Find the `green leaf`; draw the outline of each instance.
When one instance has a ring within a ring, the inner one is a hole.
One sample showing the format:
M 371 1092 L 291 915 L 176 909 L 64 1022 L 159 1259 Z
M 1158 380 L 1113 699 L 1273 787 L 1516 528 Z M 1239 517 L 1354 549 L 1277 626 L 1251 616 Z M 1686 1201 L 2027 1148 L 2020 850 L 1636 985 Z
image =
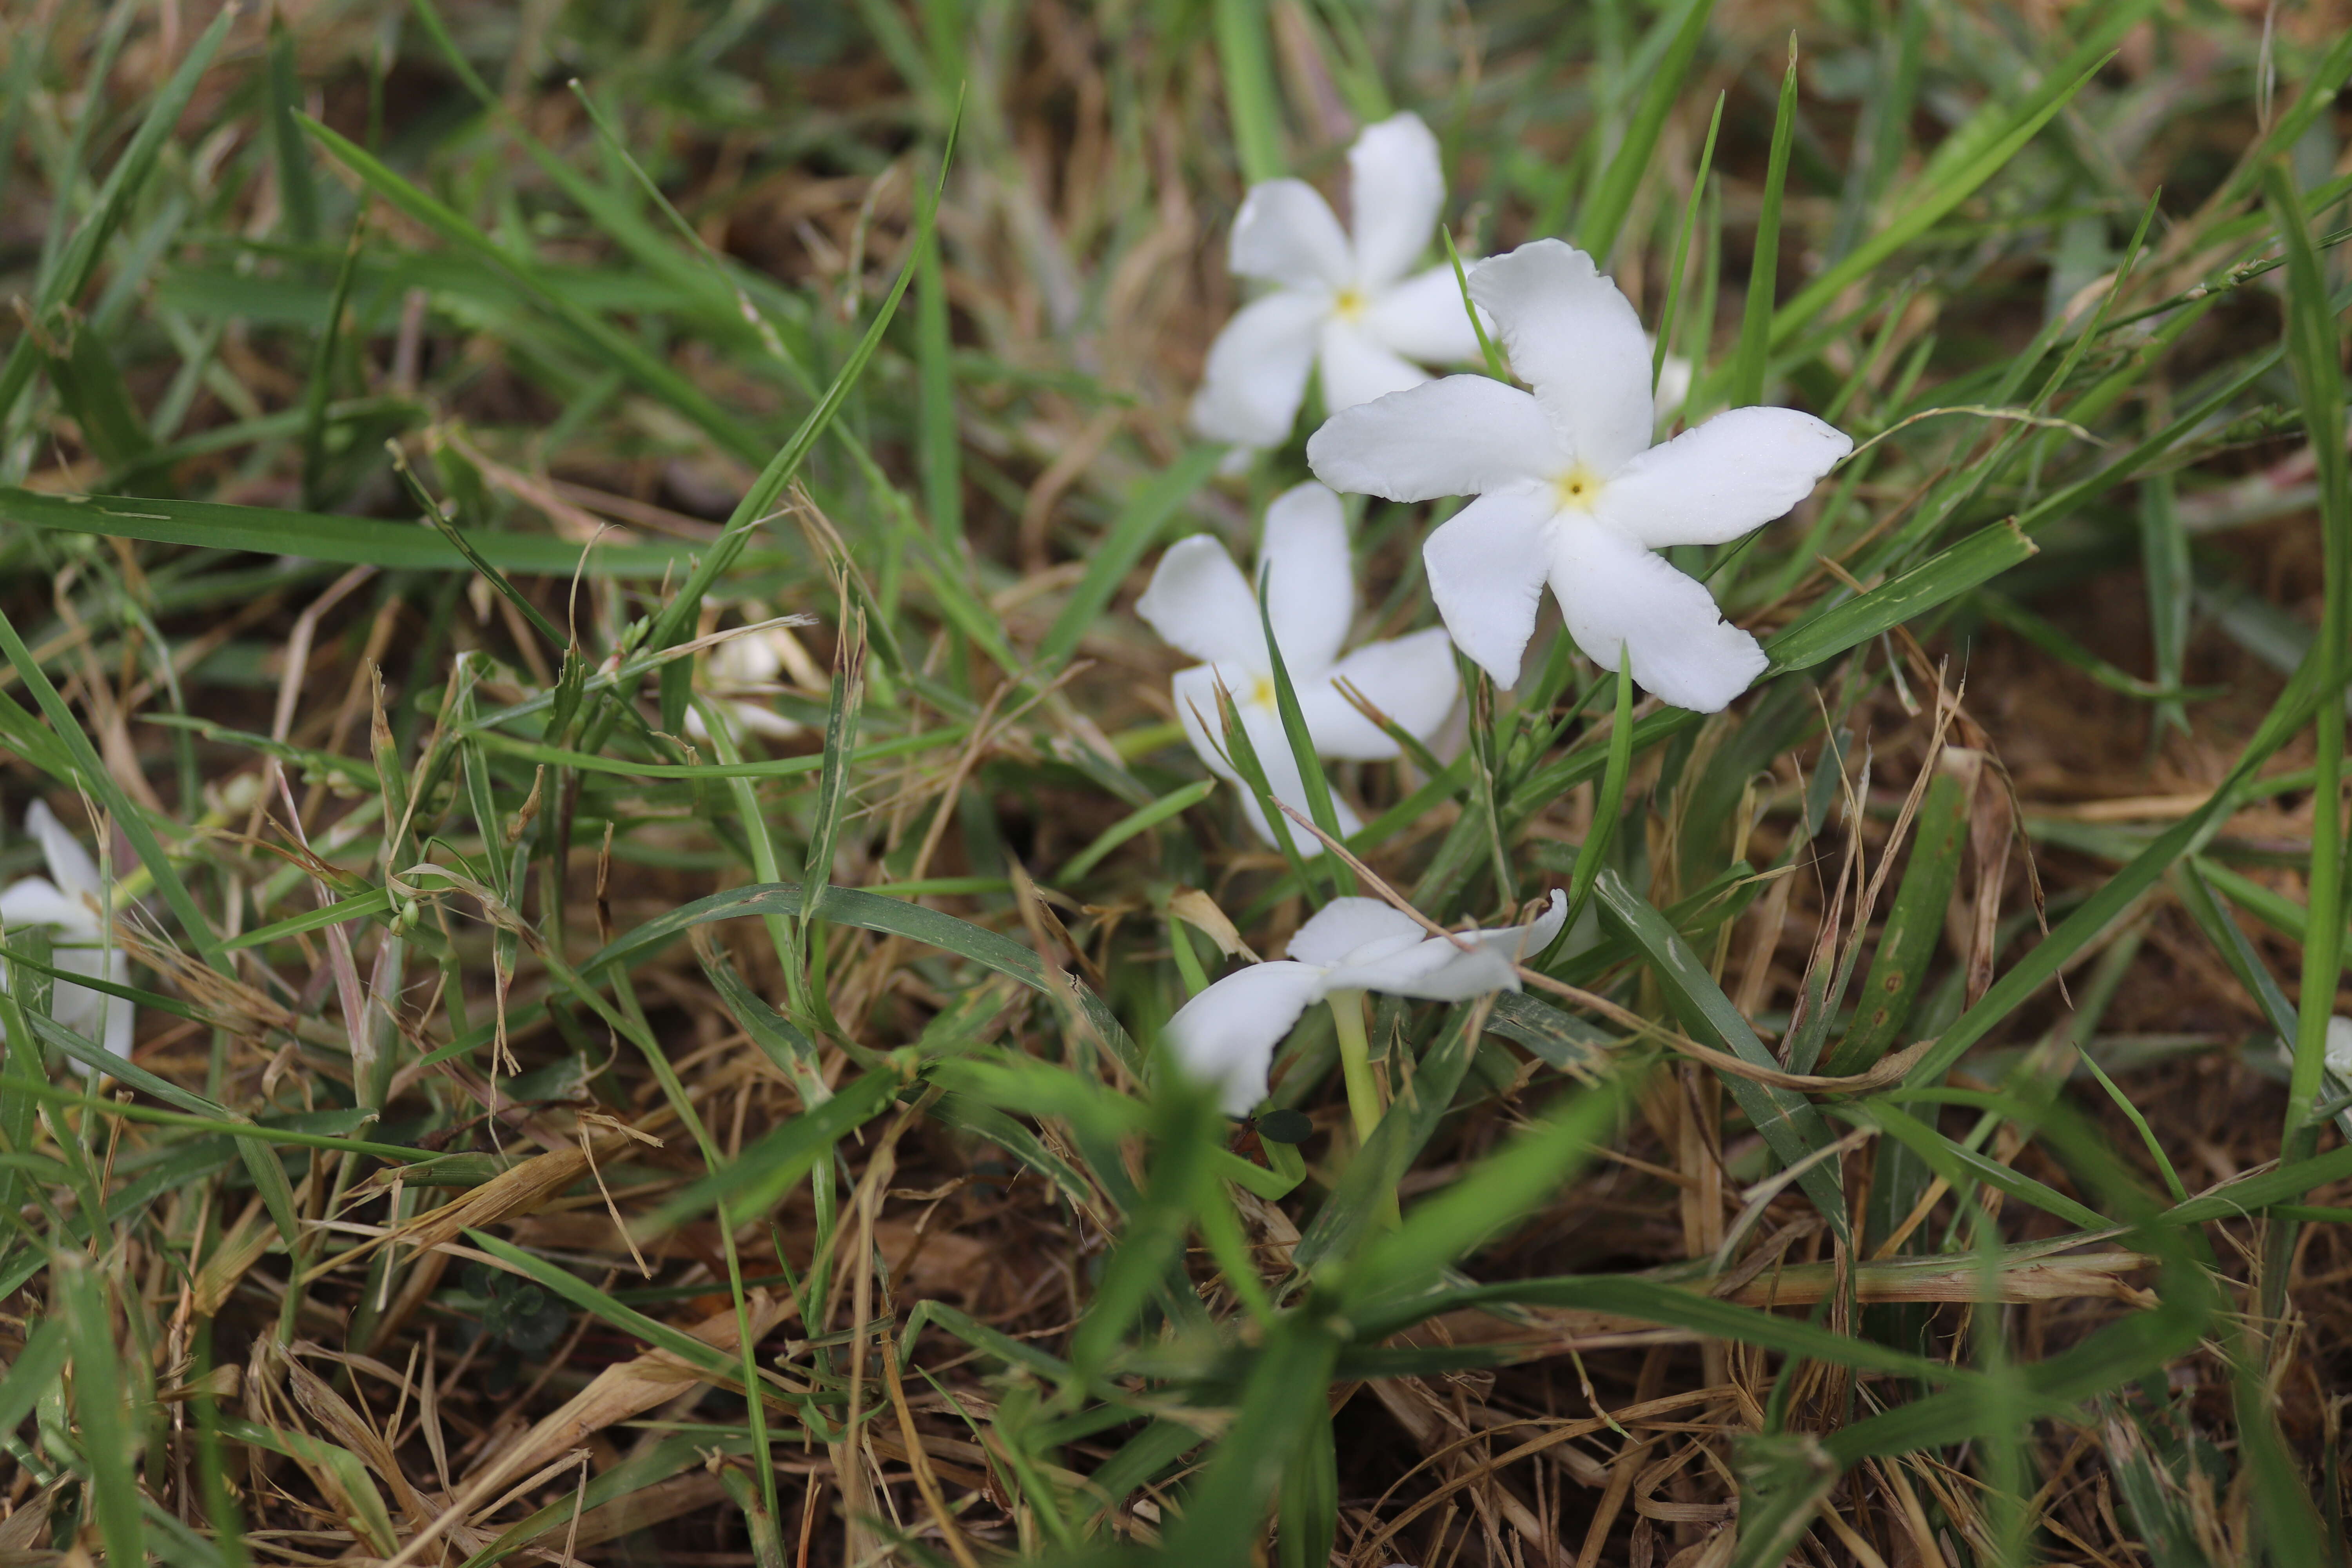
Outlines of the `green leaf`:
M 1740 333 L 1730 371 L 1728 403 L 1736 408 L 1762 403 L 1768 357 L 1774 334 L 1778 252 L 1785 183 L 1794 130 L 1798 85 L 1797 40 L 1792 32 L 1789 39 L 1788 58 L 1778 103 Z
M 1230 124 L 1244 179 L 1251 184 L 1279 178 L 1285 172 L 1280 130 L 1280 109 L 1274 87 L 1270 38 L 1264 0 L 1212 0 L 1214 34 Z
M 1655 973 L 1677 1015 L 1700 1042 L 1730 1052 L 1753 1066 L 1777 1071 L 1780 1066 L 1669 921 L 1629 887 L 1615 871 L 1606 871 L 1596 883 L 1603 915 L 1631 940 Z M 1836 1141 L 1818 1109 L 1801 1095 L 1724 1071 L 1721 1079 L 1783 1167 L 1791 1167 Z M 1842 1235 L 1847 1220 L 1841 1170 L 1834 1160 L 1815 1159 L 1795 1179 L 1832 1226 Z
M 1177 816 L 1206 798 L 1216 787 L 1218 781 L 1213 778 L 1184 785 L 1134 811 L 1099 835 L 1062 867 L 1053 879 L 1056 884 L 1068 885 L 1082 878 L 1111 852 L 1133 837 Z
M 791 1191 L 821 1161 L 830 1159 L 835 1144 L 891 1106 L 900 1087 L 897 1076 L 886 1070 L 867 1073 L 839 1089 L 831 1098 L 784 1122 L 745 1149 L 736 1160 L 693 1182 L 667 1201 L 637 1227 L 644 1236 L 660 1235 L 722 1203 L 737 1222 L 763 1213 Z
M 299 556 L 315 561 L 412 570 L 464 571 L 471 566 L 466 553 L 427 527 L 278 509 L 144 497 L 52 495 L 0 485 L 0 523 L 193 547 Z M 472 553 L 503 570 L 540 575 L 569 576 L 584 563 L 590 574 L 620 578 L 660 578 L 687 557 L 688 542 L 580 546 L 552 536 L 501 531 L 464 535 Z
M 1775 673 L 1809 668 L 1963 595 L 2036 554 L 2038 548 L 2012 520 L 1989 525 L 1867 593 L 1807 616 L 1766 642 Z

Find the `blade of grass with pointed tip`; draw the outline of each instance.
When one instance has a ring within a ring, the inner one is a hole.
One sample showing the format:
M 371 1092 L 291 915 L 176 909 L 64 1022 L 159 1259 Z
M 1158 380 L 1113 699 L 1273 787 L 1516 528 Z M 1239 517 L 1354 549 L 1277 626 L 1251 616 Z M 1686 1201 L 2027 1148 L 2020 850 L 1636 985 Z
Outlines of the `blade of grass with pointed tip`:
M 917 416 L 918 463 L 926 510 L 935 535 L 955 554 L 963 538 L 960 438 L 948 292 L 940 237 L 935 226 L 918 253 L 916 331 L 918 383 Z
M 1068 885 L 1085 875 L 1110 853 L 1132 838 L 1177 816 L 1207 797 L 1220 782 L 1213 778 L 1184 785 L 1134 811 L 1106 830 L 1062 866 L 1053 879 L 1056 884 Z
M 335 362 L 352 288 L 358 273 L 366 226 L 364 207 L 355 219 L 335 279 L 325 323 L 319 335 L 304 395 L 301 437 L 303 455 L 300 494 L 305 510 L 315 510 L 322 504 L 326 458 L 325 438 Z M 292 131 L 290 117 L 286 122 L 289 135 Z
M 1761 404 L 1774 322 L 1780 228 L 1795 118 L 1798 81 L 1796 37 L 1792 32 L 1789 41 L 1788 60 L 1779 99 L 1739 336 L 1731 366 L 1727 399 L 1732 407 Z
M 1654 395 L 1666 356 L 1672 348 L 1680 321 L 1679 313 L 1687 254 L 1708 180 L 1727 94 L 1718 92 L 1694 177 L 1691 192 L 1670 254 L 1669 271 L 1654 350 L 1652 384 Z
M 1754 1067 L 1778 1071 L 1780 1066 L 1669 921 L 1612 871 L 1602 871 L 1595 885 L 1604 919 L 1619 928 L 1647 961 L 1682 1019 L 1702 1042 L 1730 1052 Z M 1783 1167 L 1794 1167 L 1835 1140 L 1818 1108 L 1801 1095 L 1725 1071 L 1718 1076 Z M 1847 1215 L 1841 1173 L 1834 1161 L 1811 1160 L 1795 1179 L 1833 1229 L 1843 1236 Z
M 298 246 L 310 246 L 320 238 L 318 194 L 296 117 L 300 100 L 294 41 L 281 11 L 271 10 L 268 32 L 268 115 L 274 168 L 286 235 Z
M 731 513 L 719 540 L 707 549 L 648 639 L 653 647 L 667 646 L 684 640 L 710 586 L 731 568 L 748 544 L 751 531 L 767 519 L 820 437 L 831 425 L 875 353 L 918 269 L 911 256 L 897 277 L 867 328 L 821 398 L 781 449 L 775 452 Z M 941 188 L 934 184 L 918 204 L 914 246 L 918 256 L 935 226 Z M 957 131 L 951 124 L 941 156 L 941 181 L 951 163 Z
M 2039 547 L 2011 520 L 1981 529 L 1869 592 L 1809 614 L 1765 642 L 1774 673 L 1809 668 L 1963 595 L 2037 554 Z
M 1262 564 L 1258 587 L 1258 608 L 1281 726 L 1305 795 L 1308 814 L 1318 827 L 1336 841 L 1343 837 L 1329 784 L 1303 714 L 1272 622 L 1270 606 L 1271 563 Z M 1334 857 L 1319 857 L 1336 895 L 1346 896 L 1357 890 L 1352 873 Z

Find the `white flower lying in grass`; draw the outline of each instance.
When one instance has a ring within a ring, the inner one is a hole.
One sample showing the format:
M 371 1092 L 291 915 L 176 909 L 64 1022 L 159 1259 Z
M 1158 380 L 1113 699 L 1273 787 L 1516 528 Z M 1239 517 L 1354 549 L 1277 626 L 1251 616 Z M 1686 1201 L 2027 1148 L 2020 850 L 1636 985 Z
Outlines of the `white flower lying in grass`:
M 1444 629 L 1435 627 L 1340 654 L 1356 603 L 1346 524 L 1338 497 L 1311 481 L 1277 497 L 1266 511 L 1259 563 L 1266 576 L 1266 612 L 1317 754 L 1346 760 L 1387 760 L 1399 755 L 1397 743 L 1344 697 L 1336 683 L 1344 680 L 1413 737 L 1425 740 L 1444 722 L 1456 698 L 1459 683 Z M 1239 785 L 1242 779 L 1225 755 L 1215 688 L 1224 684 L 1275 797 L 1306 812 L 1306 787 L 1283 729 L 1257 597 L 1221 543 L 1200 534 L 1176 543 L 1163 557 L 1136 610 L 1168 643 L 1206 662 L 1177 673 L 1172 683 L 1173 702 L 1188 737 L 1212 773 Z M 1261 837 L 1275 841 L 1255 794 L 1243 787 L 1244 810 Z M 1334 801 L 1344 837 L 1361 825 L 1344 804 Z M 1301 852 L 1319 855 L 1321 844 L 1301 833 Z
M 1622 646 L 1643 689 L 1696 711 L 1717 711 L 1745 689 L 1768 663 L 1754 637 L 1724 621 L 1706 588 L 1654 552 L 1667 546 L 1724 543 L 1787 512 L 1853 447 L 1850 438 L 1811 416 L 1770 406 L 1731 409 L 1654 448 L 1650 351 L 1633 310 L 1586 255 L 1557 240 L 1541 240 L 1479 264 L 1470 275 L 1473 297 L 1495 318 L 1516 374 L 1534 386 L 1532 395 L 1480 375 L 1456 375 L 1335 415 L 1307 444 L 1313 471 L 1335 488 L 1413 501 L 1462 494 L 1478 497 L 1429 536 L 1423 552 L 1433 595 L 1457 646 L 1504 687 L 1515 683 L 1547 578 L 1579 647 L 1603 668 L 1616 669 Z
M 43 802 L 35 801 L 26 813 L 26 829 L 43 849 L 50 878 L 27 877 L 0 889 L 0 924 L 12 932 L 24 926 L 54 927 L 58 937 L 52 963 L 57 969 L 128 985 L 128 957 L 112 944 L 100 913 L 105 889 L 97 863 Z M 115 1056 L 128 1059 L 133 1041 L 133 1008 L 128 1001 L 60 980 L 51 993 L 51 1017 Z M 89 1067 L 75 1060 L 75 1070 L 87 1074 Z
M 1175 1013 L 1162 1037 L 1180 1069 L 1218 1089 L 1225 1113 L 1240 1117 L 1265 1097 L 1273 1052 L 1308 1005 L 1343 991 L 1371 991 L 1424 1000 L 1460 1001 L 1498 990 L 1518 990 L 1515 964 L 1549 945 L 1566 919 L 1566 896 L 1555 889 L 1544 913 L 1529 924 L 1432 938 L 1415 920 L 1375 898 L 1337 898 L 1301 926 L 1288 942 L 1288 959 L 1250 965 L 1212 984 Z
M 1232 271 L 1277 286 L 1234 315 L 1213 344 L 1192 412 L 1193 427 L 1204 437 L 1262 448 L 1286 438 L 1302 400 L 1309 370 L 1319 365 L 1326 408 L 1336 411 L 1427 380 L 1416 363 L 1472 360 L 1480 349 L 1450 263 L 1405 276 L 1430 241 L 1445 195 L 1436 141 L 1420 118 L 1406 111 L 1364 129 L 1350 150 L 1352 238 L 1313 187 L 1294 178 L 1254 184 L 1234 225 L 1229 248 Z

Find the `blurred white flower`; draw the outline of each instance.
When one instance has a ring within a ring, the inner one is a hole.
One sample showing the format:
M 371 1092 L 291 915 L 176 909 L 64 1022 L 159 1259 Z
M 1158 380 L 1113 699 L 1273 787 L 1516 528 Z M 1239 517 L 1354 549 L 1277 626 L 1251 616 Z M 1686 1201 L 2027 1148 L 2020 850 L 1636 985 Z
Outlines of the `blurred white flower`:
M 1277 497 L 1266 511 L 1259 564 L 1267 576 L 1266 612 L 1317 754 L 1346 760 L 1387 760 L 1400 754 L 1396 743 L 1342 695 L 1337 684 L 1344 679 L 1412 736 L 1426 739 L 1443 724 L 1456 700 L 1458 679 L 1443 627 L 1367 645 L 1340 658 L 1357 601 L 1345 520 L 1337 496 L 1311 481 Z M 1173 703 L 1189 739 L 1213 773 L 1238 785 L 1242 780 L 1223 754 L 1215 687 L 1223 681 L 1276 798 L 1307 811 L 1305 786 L 1282 726 L 1257 596 L 1220 542 L 1203 534 L 1177 542 L 1163 557 L 1136 610 L 1168 643 L 1205 662 L 1177 673 L 1172 684 Z M 1243 809 L 1260 836 L 1273 843 L 1273 833 L 1253 791 L 1243 788 Z M 1361 825 L 1344 804 L 1335 801 L 1343 835 Z M 1302 852 L 1319 855 L 1320 843 L 1300 833 Z
M 0 889 L 0 927 L 48 926 L 58 933 L 52 963 L 59 970 L 128 985 L 128 957 L 114 945 L 101 912 L 105 889 L 97 863 L 43 802 L 36 801 L 26 813 L 26 831 L 41 846 L 50 878 L 27 877 Z M 52 990 L 51 1015 L 56 1022 L 127 1060 L 132 1046 L 134 1009 L 128 1001 L 60 980 Z M 90 1068 L 77 1060 L 71 1063 L 77 1072 L 87 1074 Z
M 1250 965 L 1212 984 L 1181 1008 L 1166 1026 L 1162 1038 L 1181 1071 L 1218 1089 L 1226 1114 L 1242 1116 L 1265 1097 L 1273 1052 L 1307 1007 L 1338 991 L 1371 991 L 1424 1000 L 1456 1001 L 1520 986 L 1514 965 L 1551 943 L 1566 917 L 1566 895 L 1555 889 L 1545 911 L 1531 923 L 1432 938 L 1414 919 L 1375 899 L 1336 898 L 1304 924 L 1289 941 L 1287 959 Z
M 1534 386 L 1532 395 L 1483 376 L 1456 375 L 1335 415 L 1307 444 L 1310 467 L 1334 488 L 1412 501 L 1461 494 L 1478 497 L 1429 536 L 1423 552 L 1433 595 L 1457 646 L 1504 687 L 1515 683 L 1547 579 L 1580 649 L 1605 669 L 1618 668 L 1621 647 L 1630 650 L 1634 679 L 1647 690 L 1683 708 L 1715 712 L 1745 689 L 1768 663 L 1754 637 L 1723 620 L 1707 589 L 1654 552 L 1667 546 L 1723 543 L 1784 514 L 1853 447 L 1848 437 L 1810 415 L 1769 406 L 1731 409 L 1654 447 L 1650 348 L 1632 307 L 1584 254 L 1558 240 L 1541 240 L 1482 263 L 1470 274 L 1473 297 L 1496 319 L 1515 373 Z
M 2338 1015 L 2330 1017 L 2327 1027 L 2324 1049 L 2324 1064 L 2327 1071 L 2348 1082 L 2352 1082 L 2352 1018 Z
M 1450 263 L 1406 276 L 1429 242 L 1445 195 L 1436 141 L 1419 117 L 1407 111 L 1365 128 L 1349 150 L 1352 237 L 1342 228 L 1324 198 L 1302 180 L 1279 179 L 1253 185 L 1234 222 L 1230 241 L 1230 268 L 1239 276 L 1271 282 L 1276 287 L 1236 313 L 1213 344 L 1192 412 L 1193 427 L 1203 437 L 1255 448 L 1277 445 L 1289 435 L 1311 369 L 1319 366 L 1326 408 L 1334 412 L 1428 380 L 1417 363 L 1474 359 L 1480 347 Z
M 812 616 L 784 616 L 769 622 L 756 605 L 746 606 L 758 621 L 712 646 L 707 659 L 705 690 L 723 704 L 744 731 L 777 739 L 790 739 L 803 732 L 803 725 L 775 711 L 770 700 L 786 689 L 781 678 L 789 671 L 796 680 L 822 689 L 824 681 L 808 662 L 806 653 L 790 640 L 789 626 L 813 624 Z M 709 736 L 700 713 L 689 708 L 684 723 L 689 738 L 701 742 Z

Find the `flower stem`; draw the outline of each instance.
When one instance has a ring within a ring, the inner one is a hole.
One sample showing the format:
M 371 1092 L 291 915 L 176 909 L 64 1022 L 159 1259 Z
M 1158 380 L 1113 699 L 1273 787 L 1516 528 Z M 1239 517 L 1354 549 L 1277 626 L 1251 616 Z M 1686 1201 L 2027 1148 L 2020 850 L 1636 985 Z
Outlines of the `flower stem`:
M 1333 991 L 1326 999 L 1332 1013 L 1355 1134 L 1360 1147 L 1370 1138 L 1383 1111 L 1378 1090 L 1370 1070 L 1361 990 Z

